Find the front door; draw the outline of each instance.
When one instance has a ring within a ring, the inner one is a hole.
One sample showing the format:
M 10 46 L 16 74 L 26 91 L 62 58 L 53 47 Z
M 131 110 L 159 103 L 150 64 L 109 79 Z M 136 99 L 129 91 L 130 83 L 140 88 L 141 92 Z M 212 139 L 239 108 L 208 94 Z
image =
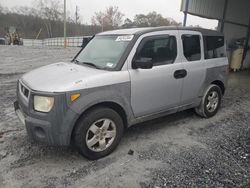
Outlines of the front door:
M 176 108 L 180 103 L 181 94 L 182 86 L 182 81 L 184 76 L 181 75 L 183 69 L 182 64 L 180 59 L 180 55 L 177 47 L 181 41 L 178 38 L 178 31 L 161 31 L 143 35 L 138 40 L 133 50 L 134 52 L 128 60 L 129 64 L 129 70 L 131 81 L 131 103 L 132 107 L 135 117 L 139 117 L 153 114 Z M 142 58 L 152 59 L 153 65 L 153 69 L 132 69 L 131 65 L 133 60 L 138 59 L 144 59 Z

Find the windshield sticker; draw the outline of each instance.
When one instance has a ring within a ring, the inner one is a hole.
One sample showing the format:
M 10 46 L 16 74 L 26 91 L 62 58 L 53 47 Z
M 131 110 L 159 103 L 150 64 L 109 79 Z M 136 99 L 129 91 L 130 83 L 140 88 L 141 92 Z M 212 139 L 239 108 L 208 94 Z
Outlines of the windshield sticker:
M 113 63 L 107 63 L 106 66 L 111 68 L 115 65 Z
M 117 42 L 130 41 L 133 39 L 133 35 L 125 35 L 123 36 L 118 36 L 116 40 Z

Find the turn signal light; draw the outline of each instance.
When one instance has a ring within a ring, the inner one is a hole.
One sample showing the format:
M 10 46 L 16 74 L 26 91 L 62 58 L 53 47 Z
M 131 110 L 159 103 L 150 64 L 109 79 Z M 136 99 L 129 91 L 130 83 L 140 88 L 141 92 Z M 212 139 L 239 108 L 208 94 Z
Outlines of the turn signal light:
M 72 102 L 73 102 L 79 98 L 80 97 L 80 93 L 76 93 L 78 94 L 74 94 L 70 96 L 71 103 Z

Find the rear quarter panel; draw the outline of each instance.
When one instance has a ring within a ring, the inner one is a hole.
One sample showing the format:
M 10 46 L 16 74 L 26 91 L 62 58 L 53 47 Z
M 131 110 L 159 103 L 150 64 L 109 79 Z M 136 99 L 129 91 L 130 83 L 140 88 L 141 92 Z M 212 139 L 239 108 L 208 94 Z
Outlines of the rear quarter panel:
M 228 73 L 228 58 L 226 57 L 222 57 L 224 58 L 220 58 L 204 60 L 206 65 L 206 76 L 203 89 L 200 93 L 200 95 L 203 95 L 204 91 L 212 82 L 217 81 L 221 81 L 224 85 L 225 89 L 227 87 Z

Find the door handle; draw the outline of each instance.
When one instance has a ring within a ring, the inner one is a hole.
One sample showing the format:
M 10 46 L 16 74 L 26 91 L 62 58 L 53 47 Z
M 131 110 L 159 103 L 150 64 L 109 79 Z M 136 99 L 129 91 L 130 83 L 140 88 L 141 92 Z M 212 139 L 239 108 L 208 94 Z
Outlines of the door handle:
M 183 78 L 187 76 L 187 71 L 184 69 L 179 69 L 181 70 L 176 70 L 174 73 L 174 78 L 179 79 Z

